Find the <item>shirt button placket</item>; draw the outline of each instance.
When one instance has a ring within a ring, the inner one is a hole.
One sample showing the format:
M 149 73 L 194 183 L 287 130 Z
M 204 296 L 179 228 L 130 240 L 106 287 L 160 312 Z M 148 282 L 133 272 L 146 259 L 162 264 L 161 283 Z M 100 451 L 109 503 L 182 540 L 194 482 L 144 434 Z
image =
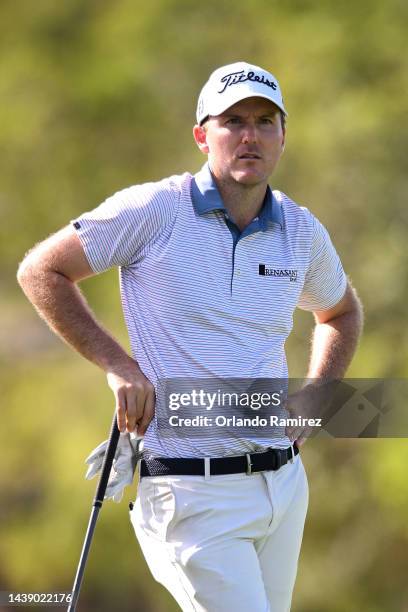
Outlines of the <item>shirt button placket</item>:
M 240 283 L 242 276 L 241 253 L 241 245 L 239 244 L 236 246 L 235 257 L 234 275 L 233 282 L 233 290 L 235 293 L 239 291 Z

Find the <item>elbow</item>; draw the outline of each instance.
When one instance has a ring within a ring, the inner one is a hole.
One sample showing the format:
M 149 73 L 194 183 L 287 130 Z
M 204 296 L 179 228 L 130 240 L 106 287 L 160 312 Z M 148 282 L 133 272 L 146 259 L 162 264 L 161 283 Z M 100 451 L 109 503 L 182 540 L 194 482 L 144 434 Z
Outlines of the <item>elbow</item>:
M 350 294 L 351 298 L 347 307 L 342 314 L 344 321 L 348 320 L 348 324 L 352 325 L 356 331 L 356 333 L 359 337 L 361 335 L 364 323 L 364 311 L 362 303 L 356 292 L 354 288 L 352 288 Z
M 24 258 L 18 267 L 17 274 L 17 281 L 25 294 L 28 295 L 31 289 L 41 275 L 42 274 L 41 261 L 37 256 L 36 251 L 32 249 Z
M 27 282 L 29 274 L 29 269 L 30 267 L 28 261 L 28 256 L 26 256 L 20 264 L 19 264 L 17 272 L 17 281 L 21 288 L 25 288 L 24 287 Z
M 19 265 L 17 272 L 17 281 L 21 288 L 26 294 L 29 287 L 33 277 L 34 273 L 34 268 L 31 256 L 27 255 Z
M 362 302 L 354 288 L 352 288 L 353 302 L 353 306 L 352 311 L 359 327 L 361 331 L 362 330 L 364 323 L 364 310 Z

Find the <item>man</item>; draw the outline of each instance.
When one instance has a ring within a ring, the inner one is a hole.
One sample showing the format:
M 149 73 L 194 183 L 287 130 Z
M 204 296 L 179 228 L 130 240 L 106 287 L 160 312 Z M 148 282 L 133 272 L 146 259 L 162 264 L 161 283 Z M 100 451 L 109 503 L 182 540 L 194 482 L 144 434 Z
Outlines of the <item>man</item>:
M 200 93 L 193 135 L 208 162 L 194 178 L 190 173 L 123 190 L 36 247 L 24 260 L 17 275 L 24 291 L 53 330 L 90 361 L 101 367 L 115 396 L 119 429 L 144 435 L 144 456 L 132 522 L 153 576 L 167 587 L 183 609 L 216 612 L 260 611 L 284 612 L 290 609 L 308 499 L 308 484 L 298 450 L 309 432 L 300 425 L 258 436 L 252 431 L 202 427 L 195 437 L 187 426 L 176 433 L 162 426 L 169 408 L 168 380 L 173 389 L 179 380 L 212 381 L 287 379 L 284 343 L 291 330 L 295 306 L 314 312 L 315 325 L 308 378 L 323 381 L 342 378 L 354 354 L 361 328 L 361 307 L 354 291 L 350 286 L 326 230 L 307 209 L 299 207 L 280 191 L 272 192 L 267 183 L 284 150 L 286 112 L 277 79 L 260 67 L 241 62 L 216 69 Z M 76 286 L 79 281 L 113 266 L 120 266 L 122 303 L 132 348 L 132 358 L 96 320 Z M 320 385 L 315 381 L 291 397 L 285 406 L 295 415 L 315 401 Z

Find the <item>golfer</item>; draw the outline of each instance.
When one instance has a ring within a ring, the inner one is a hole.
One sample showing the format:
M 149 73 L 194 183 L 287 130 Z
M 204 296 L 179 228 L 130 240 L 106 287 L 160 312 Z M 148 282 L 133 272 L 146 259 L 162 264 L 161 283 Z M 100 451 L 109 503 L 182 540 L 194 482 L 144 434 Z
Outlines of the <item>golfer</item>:
M 77 351 L 104 370 L 115 397 L 119 430 L 145 435 L 137 498 L 130 517 L 152 575 L 169 590 L 184 611 L 231 612 L 286 612 L 290 609 L 308 502 L 308 482 L 298 450 L 310 432 L 303 424 L 267 430 L 258 436 L 253 428 L 226 426 L 221 417 L 223 391 L 235 380 L 287 380 L 285 348 L 296 306 L 313 313 L 315 322 L 308 378 L 311 382 L 288 399 L 285 410 L 294 415 L 315 403 L 322 381 L 342 378 L 355 351 L 362 324 L 361 305 L 349 283 L 327 231 L 308 209 L 299 205 L 267 184 L 284 151 L 286 132 L 286 111 L 279 84 L 273 75 L 260 67 L 240 62 L 213 71 L 200 93 L 193 133 L 196 144 L 207 159 L 201 170 L 123 189 L 32 249 L 20 266 L 18 277 L 25 293 L 51 328 Z M 113 267 L 119 267 L 122 304 L 132 350 L 131 357 L 96 319 L 79 290 L 77 282 Z M 195 429 L 186 415 L 204 418 Z M 215 418 L 214 385 L 218 396 Z

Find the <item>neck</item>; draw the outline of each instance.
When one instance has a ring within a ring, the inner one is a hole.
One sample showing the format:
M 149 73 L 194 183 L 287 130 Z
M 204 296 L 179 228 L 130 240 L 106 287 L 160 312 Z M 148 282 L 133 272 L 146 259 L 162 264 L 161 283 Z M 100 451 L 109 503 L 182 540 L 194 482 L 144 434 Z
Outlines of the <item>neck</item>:
M 227 183 L 219 179 L 215 179 L 219 191 L 228 214 L 241 231 L 250 224 L 253 219 L 258 216 L 263 204 L 268 184 L 264 183 L 257 185 L 245 185 L 238 183 Z

